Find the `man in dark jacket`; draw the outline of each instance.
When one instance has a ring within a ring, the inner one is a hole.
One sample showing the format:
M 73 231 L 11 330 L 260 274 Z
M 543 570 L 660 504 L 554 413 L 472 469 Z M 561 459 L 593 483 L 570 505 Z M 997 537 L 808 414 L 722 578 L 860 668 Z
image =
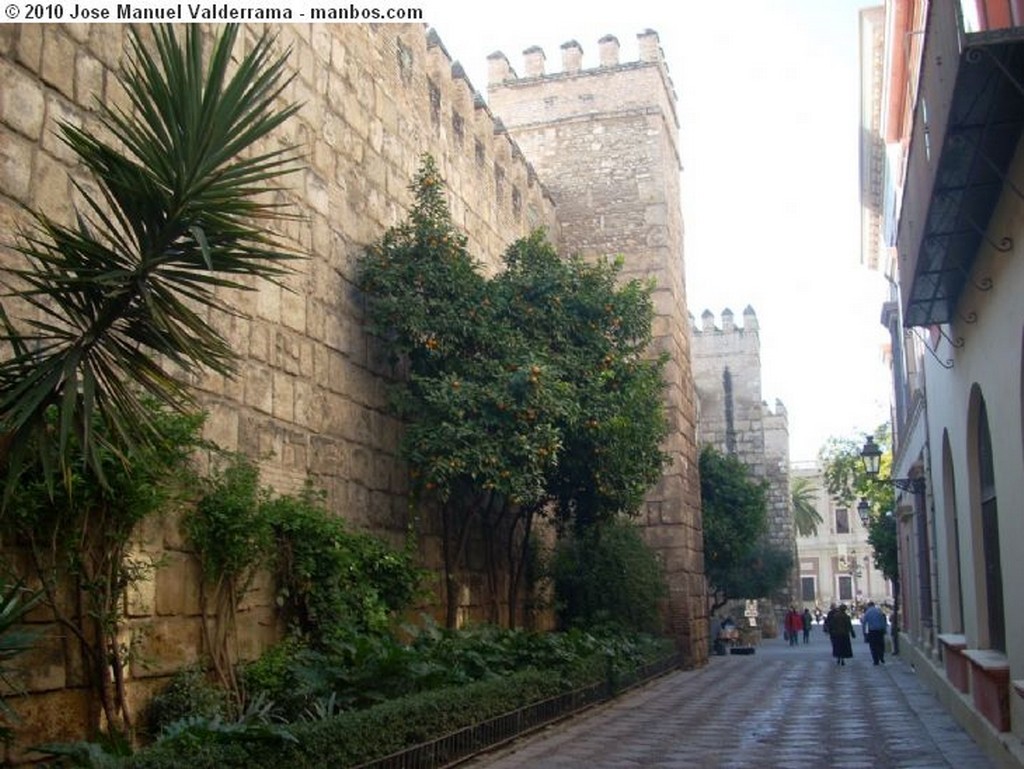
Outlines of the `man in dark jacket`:
M 885 664 L 885 637 L 887 626 L 887 619 L 882 611 L 873 601 L 869 601 L 867 608 L 862 618 L 862 624 L 873 660 L 874 665 Z

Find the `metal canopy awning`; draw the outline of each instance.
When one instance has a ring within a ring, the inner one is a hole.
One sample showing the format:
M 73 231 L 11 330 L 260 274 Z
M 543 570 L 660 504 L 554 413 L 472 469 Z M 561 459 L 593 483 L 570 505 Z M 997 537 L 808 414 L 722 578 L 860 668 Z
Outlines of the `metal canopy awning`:
M 997 250 L 1008 251 L 1013 245 L 999 234 L 986 234 L 991 217 L 1005 185 L 1022 195 L 1024 181 L 1006 177 L 1024 126 L 1024 27 L 995 32 L 966 34 L 962 52 L 959 58 L 945 136 L 931 139 L 942 142 L 933 186 L 905 310 L 904 323 L 907 327 L 945 323 L 953 320 L 958 300 L 971 276 L 971 268 L 985 239 Z M 974 282 L 982 291 L 992 285 L 983 278 Z

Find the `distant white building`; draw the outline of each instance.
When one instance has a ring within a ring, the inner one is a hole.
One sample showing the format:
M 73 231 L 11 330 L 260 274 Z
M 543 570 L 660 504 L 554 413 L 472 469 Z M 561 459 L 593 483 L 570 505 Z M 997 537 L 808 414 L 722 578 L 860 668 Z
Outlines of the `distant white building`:
M 821 469 L 816 462 L 794 463 L 790 468 L 790 478 L 794 484 L 801 479 L 805 480 L 812 492 L 816 509 L 822 520 L 814 534 L 807 536 L 797 536 L 800 588 L 799 603 L 813 611 L 816 607 L 826 612 L 831 603 L 862 607 L 870 600 L 882 605 L 892 605 L 892 585 L 875 566 L 871 547 L 867 540 L 868 533 L 855 508 L 840 505 L 827 494 Z

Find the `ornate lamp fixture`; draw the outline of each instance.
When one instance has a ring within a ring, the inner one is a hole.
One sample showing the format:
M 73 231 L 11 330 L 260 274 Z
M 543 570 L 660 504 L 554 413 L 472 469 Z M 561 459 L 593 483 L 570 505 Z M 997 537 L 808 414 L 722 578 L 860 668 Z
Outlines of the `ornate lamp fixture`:
M 875 442 L 873 436 L 868 436 L 860 455 L 862 459 L 866 475 L 874 481 L 884 483 L 890 483 L 903 491 L 919 494 L 925 493 L 925 481 L 923 477 L 878 479 L 882 451 Z M 858 514 L 862 511 L 859 503 Z M 867 510 L 866 502 L 862 502 Z
M 859 502 L 856 508 L 862 524 L 866 527 L 869 525 L 870 515 L 869 516 L 870 507 L 866 499 L 862 497 Z

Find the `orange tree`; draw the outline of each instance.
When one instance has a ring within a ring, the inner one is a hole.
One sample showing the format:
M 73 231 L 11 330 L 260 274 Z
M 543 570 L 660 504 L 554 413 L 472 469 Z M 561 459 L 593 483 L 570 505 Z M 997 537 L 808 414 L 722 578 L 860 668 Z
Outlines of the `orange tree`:
M 391 403 L 406 425 L 401 452 L 410 465 L 414 496 L 438 504 L 443 535 L 448 625 L 454 625 L 459 584 L 457 578 L 474 525 L 481 532 L 490 597 L 489 620 L 500 621 L 500 571 L 506 566 L 508 622 L 515 625 L 515 607 L 536 516 L 555 510 L 562 525 L 587 525 L 616 514 L 635 511 L 645 491 L 659 476 L 665 458 L 659 447 L 665 431 L 661 393 L 661 361 L 642 357 L 650 338 L 651 306 L 648 287 L 632 281 L 618 287 L 619 263 L 560 258 L 539 232 L 512 245 L 504 256 L 505 270 L 488 280 L 466 250 L 466 239 L 452 224 L 443 183 L 432 158 L 426 157 L 412 186 L 416 201 L 406 222 L 388 231 L 361 259 L 359 282 L 369 299 L 369 323 L 400 373 Z

